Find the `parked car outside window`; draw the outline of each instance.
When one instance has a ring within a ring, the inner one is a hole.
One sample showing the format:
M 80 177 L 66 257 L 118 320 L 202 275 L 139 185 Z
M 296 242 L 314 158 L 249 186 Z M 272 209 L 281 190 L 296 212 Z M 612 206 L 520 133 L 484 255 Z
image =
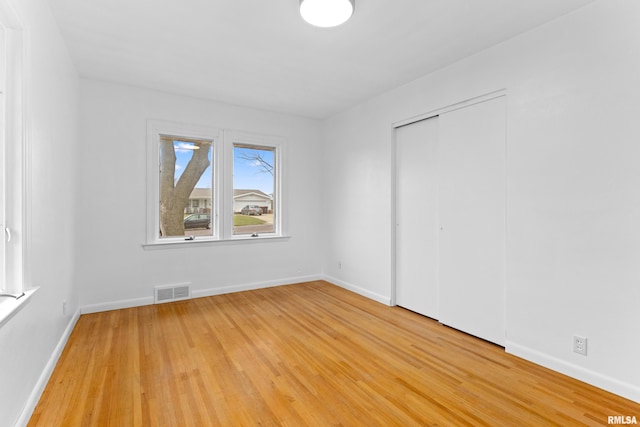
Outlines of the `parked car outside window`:
M 184 228 L 186 229 L 205 228 L 209 229 L 211 226 L 211 218 L 209 214 L 193 214 L 188 216 L 184 220 Z
M 262 215 L 262 208 L 256 205 L 248 205 L 243 208 L 242 207 L 241 214 L 244 215 Z

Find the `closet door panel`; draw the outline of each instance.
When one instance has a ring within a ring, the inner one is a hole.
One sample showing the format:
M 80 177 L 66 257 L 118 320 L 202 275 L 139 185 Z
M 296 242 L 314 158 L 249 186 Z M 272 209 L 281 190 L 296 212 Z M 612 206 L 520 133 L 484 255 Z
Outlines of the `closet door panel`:
M 440 171 L 439 207 L 440 211 L 439 319 L 442 323 L 503 346 L 505 338 L 505 145 L 506 138 L 505 98 L 501 97 L 442 114 L 439 127 Z
M 396 304 L 429 317 L 438 318 L 437 256 L 438 246 L 437 204 L 438 196 L 438 118 L 434 117 L 396 129 Z

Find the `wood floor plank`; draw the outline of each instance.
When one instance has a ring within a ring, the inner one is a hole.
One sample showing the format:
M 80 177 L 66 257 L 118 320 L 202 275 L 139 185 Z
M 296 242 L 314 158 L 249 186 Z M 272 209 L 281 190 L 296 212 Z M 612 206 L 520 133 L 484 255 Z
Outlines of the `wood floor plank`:
M 327 426 L 401 426 L 420 425 L 443 426 L 605 426 L 609 415 L 628 415 L 640 418 L 640 405 L 505 353 L 504 349 L 454 330 L 399 307 L 388 307 L 327 283 L 319 281 L 81 316 L 31 419 L 29 426 Z

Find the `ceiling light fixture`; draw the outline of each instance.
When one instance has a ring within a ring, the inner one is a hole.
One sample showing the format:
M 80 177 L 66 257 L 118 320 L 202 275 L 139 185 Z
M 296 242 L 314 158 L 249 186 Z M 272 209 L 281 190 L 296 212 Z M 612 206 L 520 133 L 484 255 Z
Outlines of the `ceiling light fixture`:
M 305 21 L 312 25 L 320 27 L 332 27 L 340 25 L 347 21 L 352 15 L 355 8 L 355 0 L 300 0 L 300 13 Z

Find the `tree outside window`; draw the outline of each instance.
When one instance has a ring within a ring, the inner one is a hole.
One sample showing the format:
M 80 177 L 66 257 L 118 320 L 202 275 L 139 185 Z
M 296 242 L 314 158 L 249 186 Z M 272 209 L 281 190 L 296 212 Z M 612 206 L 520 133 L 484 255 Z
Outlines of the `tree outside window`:
M 160 139 L 160 233 L 161 237 L 185 236 L 185 219 L 186 209 L 189 205 L 191 195 L 198 184 L 203 188 L 208 189 L 208 198 L 212 198 L 212 175 L 211 170 L 213 141 L 179 138 L 163 135 Z M 209 230 L 206 234 L 211 235 L 210 227 L 204 227 Z

